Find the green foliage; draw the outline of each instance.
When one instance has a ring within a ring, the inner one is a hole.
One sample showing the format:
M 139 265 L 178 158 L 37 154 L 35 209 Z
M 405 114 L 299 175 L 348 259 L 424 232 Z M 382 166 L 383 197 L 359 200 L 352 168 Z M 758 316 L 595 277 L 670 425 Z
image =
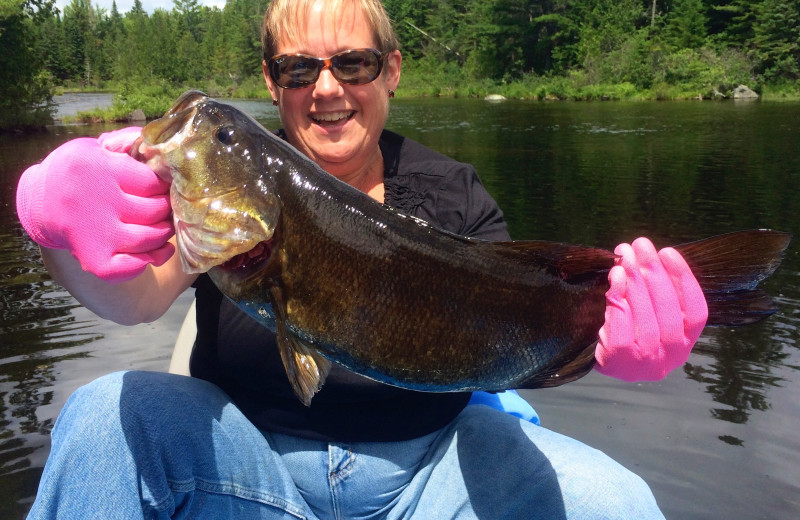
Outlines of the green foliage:
M 165 82 L 161 82 L 144 86 L 132 86 L 126 83 L 122 85 L 114 96 L 112 106 L 107 109 L 97 109 L 78 113 L 76 120 L 84 122 L 101 121 L 127 121 L 130 115 L 134 110 L 141 109 L 149 120 L 162 116 L 184 89 L 180 87 L 173 86 Z
M 585 60 L 585 68 L 590 82 L 603 83 L 613 83 L 620 82 L 631 83 L 642 89 L 648 89 L 652 84 L 654 80 L 656 62 L 652 61 L 658 59 L 659 54 L 651 50 L 652 42 L 648 37 L 648 29 L 635 30 L 628 38 L 621 41 L 603 55 L 588 54 Z
M 37 2 L 26 0 L 0 0 L 0 68 L 3 72 L 0 76 L 0 129 L 39 127 L 52 121 L 52 109 L 49 105 L 53 91 L 50 73 L 45 70 L 42 49 L 38 44 L 41 21 L 52 13 L 52 2 Z
M 459 87 L 470 83 L 463 68 L 454 62 L 443 62 L 427 57 L 419 59 L 408 58 L 404 59 L 401 80 L 398 90 L 398 95 L 408 95 L 424 97 L 453 96 L 463 96 L 467 92 L 459 92 Z
M 712 40 L 731 46 L 741 46 L 753 38 L 753 24 L 755 17 L 754 7 L 757 3 L 750 0 L 712 0 L 709 4 L 707 29 Z
M 399 95 L 448 96 L 481 96 L 491 93 L 538 99 L 620 99 L 634 96 L 656 98 L 695 97 L 725 90 L 739 82 L 753 86 L 780 85 L 775 91 L 783 93 L 796 87 L 800 74 L 800 0 L 501 0 L 383 0 L 397 31 L 405 60 Z M 53 0 L 0 0 L 0 48 L 3 71 L 15 71 L 0 77 L 0 102 L 4 127 L 48 115 L 47 102 L 54 88 L 121 89 L 122 100 L 113 117 L 122 117 L 134 101 L 154 115 L 160 111 L 135 94 L 132 85 L 151 85 L 172 91 L 198 86 L 220 96 L 267 97 L 261 72 L 260 27 L 267 0 L 227 0 L 222 8 L 202 6 L 198 0 L 173 0 L 173 8 L 146 13 L 139 0 L 128 13 L 120 13 L 113 3 L 110 11 L 93 6 L 90 0 L 71 0 L 60 15 L 53 7 Z
M 785 82 L 769 84 L 762 87 L 761 95 L 764 100 L 775 101 L 796 101 L 800 100 L 800 81 L 785 81 Z
M 756 19 L 754 23 L 754 48 L 751 54 L 760 62 L 758 68 L 767 82 L 776 82 L 788 80 L 795 80 L 800 78 L 800 0 L 763 0 L 756 9 Z
M 666 40 L 674 47 L 681 49 L 687 48 L 694 49 L 701 47 L 706 39 L 706 17 L 704 13 L 706 8 L 701 0 L 674 0 L 672 7 L 667 18 L 667 24 L 665 30 Z
M 646 24 L 646 18 L 640 2 L 636 0 L 598 0 L 587 3 L 581 11 L 582 19 L 579 34 L 581 54 L 589 59 L 597 59 L 618 49 L 636 33 L 638 29 Z

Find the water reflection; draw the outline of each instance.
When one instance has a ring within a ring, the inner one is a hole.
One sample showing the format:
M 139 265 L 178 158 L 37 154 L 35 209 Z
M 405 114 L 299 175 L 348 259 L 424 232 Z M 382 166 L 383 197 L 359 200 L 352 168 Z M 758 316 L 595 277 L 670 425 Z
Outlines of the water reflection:
M 165 370 L 170 346 L 174 340 L 185 306 L 177 305 L 175 313 L 160 323 L 127 329 L 104 322 L 89 312 L 50 278 L 42 264 L 37 247 L 25 234 L 16 218 L 14 198 L 17 181 L 24 168 L 40 160 L 63 141 L 83 135 L 96 135 L 115 127 L 100 125 L 55 126 L 48 132 L 31 135 L 0 134 L 0 519 L 22 518 L 32 502 L 50 445 L 49 435 L 56 417 L 69 394 L 77 387 L 106 372 L 122 368 L 144 368 Z
M 410 107 L 392 120 L 406 133 L 475 166 L 505 212 L 513 238 L 544 238 L 610 247 L 644 234 L 663 247 L 739 229 L 769 227 L 798 233 L 800 166 L 797 153 L 800 137 L 783 112 L 800 113 L 797 106 L 738 106 L 731 104 L 614 104 L 568 104 L 534 105 L 510 102 L 484 111 L 475 103 L 475 113 L 453 110 L 435 125 L 421 127 L 418 121 L 437 120 L 440 111 Z M 716 404 L 710 411 L 711 418 L 743 425 L 753 412 L 770 410 L 769 390 L 787 382 L 773 370 L 790 364 L 797 359 L 797 317 L 800 307 L 796 242 L 791 245 L 784 266 L 766 286 L 769 293 L 778 295 L 779 313 L 761 325 L 738 329 L 707 329 L 696 350 L 707 363 L 688 363 L 684 369 L 688 378 L 702 384 Z M 718 439 L 731 444 L 743 444 L 743 439 L 721 434 Z M 468 130 L 459 119 L 469 119 Z
M 66 360 L 83 358 L 88 355 L 87 345 L 101 338 L 102 334 L 92 330 L 93 320 L 80 321 L 71 313 L 79 304 L 51 281 L 42 266 L 37 247 L 25 236 L 18 224 L 9 229 L 4 226 L 0 235 L 0 343 L 2 350 L 0 361 L 0 488 L 8 490 L 19 489 L 18 497 L 31 497 L 30 491 L 35 489 L 41 472 L 42 457 L 49 445 L 49 435 L 55 416 L 39 414 L 54 401 L 52 388 L 57 382 L 56 364 Z M 19 504 L 3 499 L 0 506 L 0 518 L 19 517 L 23 509 L 27 508 L 27 500 Z M 3 218 L 5 224 L 11 219 Z
M 727 329 L 707 329 L 694 350 L 712 355 L 708 364 L 687 363 L 684 367 L 685 374 L 691 379 L 703 384 L 715 402 L 725 406 L 711 408 L 711 415 L 716 419 L 738 424 L 746 423 L 753 411 L 766 411 L 770 409 L 769 390 L 791 382 L 783 375 L 774 372 L 778 369 L 790 369 L 796 372 L 800 367 L 797 366 L 798 316 L 800 312 L 800 298 L 797 283 L 797 273 L 784 270 L 776 275 L 778 279 L 768 284 L 773 286 L 785 279 L 784 295 L 775 299 L 780 308 L 779 313 L 758 326 L 733 330 Z M 741 445 L 746 441 L 729 436 L 720 436 L 721 441 Z M 795 298 L 786 298 L 786 291 L 795 294 Z M 792 279 L 796 282 L 792 285 L 788 285 Z

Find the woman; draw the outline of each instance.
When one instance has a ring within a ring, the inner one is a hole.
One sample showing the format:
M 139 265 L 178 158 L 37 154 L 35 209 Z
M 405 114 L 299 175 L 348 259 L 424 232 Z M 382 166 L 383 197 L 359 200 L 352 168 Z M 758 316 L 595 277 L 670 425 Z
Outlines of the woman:
M 18 211 L 28 233 L 39 243 L 49 272 L 92 311 L 121 323 L 137 323 L 157 318 L 193 283 L 197 290 L 198 336 L 191 363 L 192 378 L 156 373 L 127 372 L 108 375 L 76 391 L 65 406 L 53 430 L 53 446 L 30 518 L 162 518 L 173 517 L 232 518 L 661 518 L 651 492 L 640 479 L 603 454 L 576 441 L 484 406 L 467 406 L 469 394 L 425 394 L 384 386 L 335 367 L 309 409 L 301 405 L 290 390 L 271 335 L 230 304 L 204 275 L 197 278 L 181 272 L 169 222 L 168 187 L 147 167 L 125 154 L 140 131 L 130 129 L 65 144 L 25 173 L 18 189 Z M 493 240 L 509 239 L 501 213 L 478 179 L 473 169 L 383 129 L 391 97 L 399 82 L 402 57 L 379 0 L 274 0 L 267 9 L 263 31 L 264 77 L 283 120 L 283 137 L 329 172 L 380 201 L 455 233 Z M 657 252 L 646 238 L 616 249 L 621 259 L 610 275 L 609 304 L 596 355 L 600 371 L 625 379 L 658 379 L 684 361 L 705 322 L 705 301 L 683 260 L 672 250 Z

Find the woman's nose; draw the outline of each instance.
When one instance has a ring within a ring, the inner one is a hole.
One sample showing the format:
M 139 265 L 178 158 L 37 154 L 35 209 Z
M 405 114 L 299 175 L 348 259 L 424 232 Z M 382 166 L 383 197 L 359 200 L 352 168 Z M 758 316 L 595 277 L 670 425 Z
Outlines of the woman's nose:
M 326 67 L 320 71 L 320 74 L 315 85 L 315 95 L 324 96 L 329 96 L 338 94 L 340 90 L 341 85 L 328 68 Z

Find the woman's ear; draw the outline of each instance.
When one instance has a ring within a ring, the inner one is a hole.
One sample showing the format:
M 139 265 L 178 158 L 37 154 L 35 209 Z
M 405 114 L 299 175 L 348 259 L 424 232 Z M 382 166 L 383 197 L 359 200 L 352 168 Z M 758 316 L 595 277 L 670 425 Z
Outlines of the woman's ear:
M 402 57 L 400 50 L 394 50 L 385 56 L 384 67 L 384 74 L 386 74 L 386 78 L 387 88 L 392 91 L 396 90 L 399 83 L 401 71 Z

